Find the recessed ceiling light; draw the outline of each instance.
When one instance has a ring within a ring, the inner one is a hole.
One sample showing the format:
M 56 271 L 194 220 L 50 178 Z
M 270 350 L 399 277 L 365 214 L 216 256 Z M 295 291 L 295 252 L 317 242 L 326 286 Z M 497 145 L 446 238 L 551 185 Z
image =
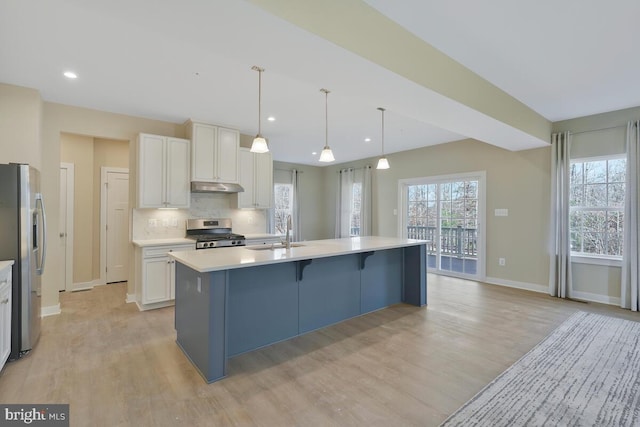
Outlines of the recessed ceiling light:
M 76 79 L 78 77 L 76 73 L 71 71 L 65 71 L 63 74 L 66 78 L 71 79 Z
M 312 152 L 312 155 L 315 155 L 313 156 L 317 155 L 317 152 L 313 151 L 315 152 Z
M 272 122 L 276 120 L 275 117 L 271 116 L 270 116 L 266 119 L 271 122 Z
M 366 142 L 371 142 L 371 138 L 368 138 L 368 137 L 363 140 Z

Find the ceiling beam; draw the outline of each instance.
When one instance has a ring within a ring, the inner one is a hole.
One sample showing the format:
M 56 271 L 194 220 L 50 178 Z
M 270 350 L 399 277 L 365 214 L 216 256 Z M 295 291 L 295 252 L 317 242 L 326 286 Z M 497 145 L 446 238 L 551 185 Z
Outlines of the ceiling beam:
M 512 149 L 526 149 L 548 145 L 551 131 L 551 122 L 505 92 L 452 59 L 360 0 L 248 0 L 252 3 L 272 14 L 333 43 L 425 88 L 446 99 L 432 105 L 458 104 L 452 111 L 458 112 L 472 110 L 476 112 L 466 125 L 460 124 L 452 127 L 453 120 L 442 115 L 439 120 L 436 110 L 425 120 L 434 125 L 496 145 Z M 458 117 L 462 121 L 468 117 Z

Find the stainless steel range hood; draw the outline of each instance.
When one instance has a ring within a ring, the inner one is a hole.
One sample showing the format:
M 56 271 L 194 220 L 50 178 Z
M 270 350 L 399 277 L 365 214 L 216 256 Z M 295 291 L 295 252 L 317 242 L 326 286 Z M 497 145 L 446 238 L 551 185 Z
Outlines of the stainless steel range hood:
M 223 183 L 201 182 L 191 182 L 191 192 L 196 193 L 235 193 L 244 192 L 244 188 L 238 184 L 234 183 Z

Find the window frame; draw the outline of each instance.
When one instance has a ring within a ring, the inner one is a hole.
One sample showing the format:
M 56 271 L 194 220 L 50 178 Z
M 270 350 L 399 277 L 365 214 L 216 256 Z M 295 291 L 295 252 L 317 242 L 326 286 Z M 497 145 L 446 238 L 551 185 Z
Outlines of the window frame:
M 622 266 L 623 255 L 596 254 L 585 252 L 579 252 L 570 250 L 572 262 L 583 264 L 588 264 L 610 266 Z M 617 154 L 572 158 L 570 160 L 570 166 L 577 163 L 582 163 L 617 160 L 625 160 L 625 200 L 626 198 L 626 155 L 622 153 Z M 620 211 L 624 212 L 624 203 L 621 208 L 617 207 L 579 207 L 569 206 L 569 212 L 570 214 L 576 210 L 583 212 L 601 212 Z M 569 198 L 571 195 L 572 183 L 569 181 Z M 572 234 L 572 229 L 570 225 L 568 233 Z M 607 175 L 606 185 L 610 185 Z M 620 244 L 623 249 L 624 242 L 622 240 Z

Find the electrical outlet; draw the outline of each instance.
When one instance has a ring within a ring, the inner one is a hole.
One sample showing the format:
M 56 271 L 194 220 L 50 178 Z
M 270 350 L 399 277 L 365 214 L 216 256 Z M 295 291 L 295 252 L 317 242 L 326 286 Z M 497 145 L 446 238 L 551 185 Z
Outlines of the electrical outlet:
M 149 227 L 154 228 L 158 226 L 158 222 L 157 219 L 153 218 L 152 218 L 148 220 L 148 225 Z
M 504 258 L 499 258 L 499 265 L 501 266 L 505 266 L 506 264 L 506 259 Z
M 164 227 L 168 227 L 169 225 L 169 219 L 167 218 L 163 218 L 162 221 L 162 226 Z
M 178 219 L 176 217 L 172 217 L 171 220 L 171 226 L 173 227 L 177 227 L 178 225 Z

